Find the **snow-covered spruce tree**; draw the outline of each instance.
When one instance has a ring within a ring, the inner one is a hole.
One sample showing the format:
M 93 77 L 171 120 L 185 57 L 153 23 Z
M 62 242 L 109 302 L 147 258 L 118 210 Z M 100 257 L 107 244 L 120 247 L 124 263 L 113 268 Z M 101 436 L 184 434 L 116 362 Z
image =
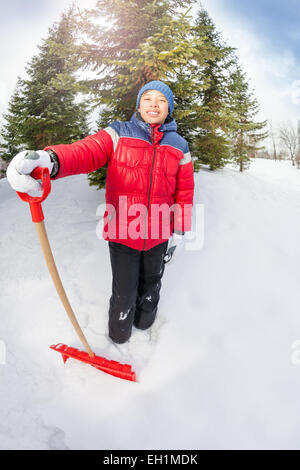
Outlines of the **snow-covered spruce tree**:
M 198 91 L 197 102 L 194 106 L 195 115 L 194 124 L 194 138 L 192 144 L 192 149 L 195 159 L 194 164 L 196 171 L 203 164 L 207 164 L 211 170 L 222 167 L 230 160 L 230 152 L 229 141 L 226 137 L 226 134 L 230 128 L 232 121 L 226 98 L 226 85 L 231 68 L 235 60 L 234 53 L 234 49 L 225 45 L 222 40 L 220 34 L 205 9 L 201 7 L 198 13 L 193 31 L 196 36 L 203 39 L 205 48 L 206 55 L 203 63 L 202 51 L 199 51 L 200 59 L 197 72 L 198 84 Z
M 21 135 L 22 124 L 24 118 L 23 114 L 24 108 L 24 100 L 22 90 L 22 80 L 18 78 L 16 87 L 8 105 L 8 112 L 4 116 L 6 121 L 1 130 L 1 136 L 4 140 L 4 142 L 1 146 L 6 150 L 1 156 L 4 161 L 9 162 L 12 158 L 16 154 L 23 149 L 23 139 Z
M 114 119 L 129 120 L 134 112 L 137 94 L 140 88 L 147 82 L 154 79 L 160 79 L 170 85 L 175 95 L 175 107 L 174 116 L 178 122 L 179 131 L 184 135 L 181 128 L 187 114 L 192 112 L 184 107 L 195 93 L 194 86 L 194 76 L 190 73 L 184 73 L 189 68 L 194 55 L 198 53 L 202 40 L 193 36 L 191 30 L 191 19 L 187 13 L 196 0 L 128 0 L 98 0 L 95 9 L 83 13 L 81 17 L 81 27 L 87 38 L 81 49 L 81 66 L 97 73 L 97 77 L 84 83 L 88 90 L 93 91 L 95 95 L 95 104 L 102 107 L 98 124 L 99 128 L 103 128 Z M 104 187 L 105 183 L 106 169 L 102 168 L 89 176 L 91 184 Z M 99 26 L 100 18 L 106 18 L 107 26 Z
M 70 143 L 83 137 L 89 133 L 87 121 L 88 109 L 87 104 L 76 102 L 78 91 L 75 73 L 78 69 L 78 65 L 72 53 L 75 46 L 74 12 L 71 8 L 67 13 L 63 14 L 60 21 L 56 23 L 49 30 L 48 36 L 39 47 L 39 53 L 33 57 L 26 69 L 28 77 L 27 79 L 19 79 L 17 88 L 9 104 L 9 110 L 5 116 L 6 122 L 2 129 L 2 133 L 7 151 L 5 156 L 8 160 L 12 158 L 19 146 L 31 149 L 41 149 L 47 145 L 65 143 Z
M 249 90 L 249 85 L 247 81 L 246 75 L 242 70 L 241 66 L 237 64 L 235 69 L 230 75 L 228 87 L 229 92 L 228 97 L 231 116 L 233 119 L 229 135 L 231 142 L 231 159 L 239 168 L 241 172 L 248 168 L 251 156 L 258 150 L 262 149 L 264 146 L 258 146 L 259 142 L 265 140 L 268 136 L 268 132 L 263 129 L 267 126 L 267 121 L 255 122 L 255 118 L 259 111 L 259 106 L 257 100 L 254 96 L 254 92 Z

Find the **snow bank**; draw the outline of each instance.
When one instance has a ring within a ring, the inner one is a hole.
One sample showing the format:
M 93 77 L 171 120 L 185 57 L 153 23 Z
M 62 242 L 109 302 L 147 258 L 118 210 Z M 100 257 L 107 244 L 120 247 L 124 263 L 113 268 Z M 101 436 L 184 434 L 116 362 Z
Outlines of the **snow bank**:
M 0 449 L 226 449 L 299 448 L 299 406 L 300 365 L 292 361 L 293 343 L 300 338 L 299 314 L 300 252 L 299 236 L 300 222 L 300 173 L 290 163 L 256 160 L 247 173 L 240 174 L 234 167 L 212 172 L 203 169 L 196 177 L 195 203 L 205 204 L 204 249 L 195 252 L 187 251 L 172 265 L 165 268 L 158 320 L 150 333 L 135 330 L 125 352 L 139 371 L 139 384 L 123 381 L 71 360 L 64 365 L 59 355 L 48 348 L 52 343 L 62 342 L 76 347 L 80 346 L 52 285 L 26 205 L 17 198 L 5 179 L 0 181 L 0 282 L 1 344 L 5 346 L 5 364 L 0 362 Z M 106 352 L 117 358 L 120 353 L 106 342 L 107 312 L 111 286 L 111 276 L 107 243 L 96 237 L 96 207 L 104 201 L 104 192 L 89 187 L 86 176 L 80 175 L 53 182 L 52 193 L 43 206 L 49 238 L 61 277 L 78 320 L 96 353 Z

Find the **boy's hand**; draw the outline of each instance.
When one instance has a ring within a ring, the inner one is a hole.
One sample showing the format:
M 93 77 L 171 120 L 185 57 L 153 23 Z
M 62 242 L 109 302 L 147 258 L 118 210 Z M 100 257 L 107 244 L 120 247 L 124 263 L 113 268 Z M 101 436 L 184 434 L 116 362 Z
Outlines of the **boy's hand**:
M 53 166 L 49 153 L 43 150 L 35 151 L 26 150 L 19 153 L 13 158 L 8 167 L 6 173 L 8 181 L 14 190 L 25 193 L 36 193 L 32 196 L 38 195 L 42 190 L 42 184 L 30 176 L 31 172 L 37 167 L 47 167 L 51 173 Z
M 176 259 L 180 254 L 183 250 L 185 241 L 184 237 L 184 233 L 182 234 L 178 234 L 174 232 L 172 236 L 169 240 L 167 252 L 164 258 L 165 265 L 166 264 L 173 264 Z

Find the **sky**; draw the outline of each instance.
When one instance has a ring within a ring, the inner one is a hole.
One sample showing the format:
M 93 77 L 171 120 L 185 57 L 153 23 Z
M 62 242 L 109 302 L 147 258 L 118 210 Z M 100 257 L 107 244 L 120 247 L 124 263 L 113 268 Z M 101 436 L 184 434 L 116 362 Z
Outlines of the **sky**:
M 34 55 L 38 53 L 38 47 L 48 34 L 48 29 L 52 26 L 54 22 L 59 21 L 60 15 L 72 5 L 72 0 L 0 0 L 0 28 L 1 34 L 0 47 L 0 124 L 3 123 L 3 115 L 7 110 L 7 105 L 16 85 L 18 76 L 25 77 L 26 75 L 25 68 Z M 81 8 L 90 8 L 95 4 L 95 0 L 76 0 L 77 5 Z
M 287 0 L 283 2 L 278 0 L 201 0 L 201 4 L 205 7 L 227 44 L 237 48 L 237 55 L 260 105 L 258 120 L 270 119 L 275 127 L 289 120 L 295 125 L 300 117 L 300 31 L 300 0 Z M 48 28 L 59 19 L 60 15 L 71 4 L 71 0 L 1 0 L 0 21 L 1 38 L 0 43 L 0 123 L 19 76 L 24 76 L 26 65 L 37 51 L 37 46 L 47 35 Z M 95 0 L 77 0 L 78 7 L 90 7 L 95 4 Z
M 285 122 L 289 120 L 296 126 L 300 115 L 300 0 L 216 0 L 201 0 L 202 5 L 207 9 L 217 28 L 228 45 L 237 48 L 237 54 L 244 71 L 247 75 L 251 87 L 254 91 L 260 105 L 260 112 L 257 118 L 271 120 L 275 128 Z

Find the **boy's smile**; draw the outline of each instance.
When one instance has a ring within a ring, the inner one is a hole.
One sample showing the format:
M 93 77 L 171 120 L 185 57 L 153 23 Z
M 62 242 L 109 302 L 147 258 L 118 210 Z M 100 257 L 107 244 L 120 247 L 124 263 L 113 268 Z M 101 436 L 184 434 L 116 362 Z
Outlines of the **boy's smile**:
M 167 98 L 160 92 L 156 90 L 148 90 L 141 96 L 140 103 L 138 110 L 145 122 L 152 124 L 164 124 L 165 120 L 169 113 L 169 109 L 168 102 Z

